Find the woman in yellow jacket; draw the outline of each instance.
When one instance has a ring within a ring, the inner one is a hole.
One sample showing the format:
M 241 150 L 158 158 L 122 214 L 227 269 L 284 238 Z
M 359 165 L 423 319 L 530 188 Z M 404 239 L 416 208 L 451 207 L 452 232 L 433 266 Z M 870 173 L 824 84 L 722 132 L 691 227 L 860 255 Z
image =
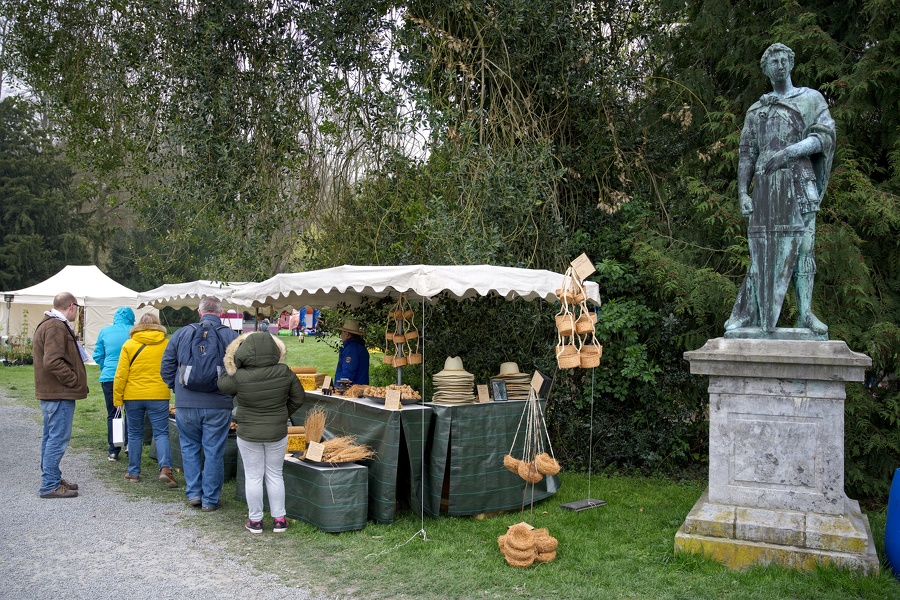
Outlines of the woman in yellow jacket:
M 179 486 L 171 470 L 171 455 L 168 426 L 170 390 L 159 375 L 162 357 L 168 343 L 165 330 L 156 315 L 149 313 L 142 316 L 138 324 L 130 329 L 130 339 L 123 344 L 114 380 L 113 401 L 115 406 L 124 406 L 128 434 L 129 466 L 124 478 L 130 482 L 140 482 L 144 415 L 148 415 L 156 445 L 160 479 L 173 488 Z

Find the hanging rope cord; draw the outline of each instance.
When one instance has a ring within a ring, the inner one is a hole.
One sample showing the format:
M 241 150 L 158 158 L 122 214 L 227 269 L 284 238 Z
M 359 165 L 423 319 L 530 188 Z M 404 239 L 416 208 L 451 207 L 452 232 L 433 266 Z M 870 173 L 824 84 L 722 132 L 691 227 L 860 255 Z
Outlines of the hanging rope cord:
M 420 450 L 420 474 L 419 495 L 420 529 L 404 542 L 399 543 L 392 548 L 385 549 L 380 552 L 366 555 L 367 559 L 379 557 L 391 553 L 408 544 L 420 536 L 423 542 L 429 542 L 424 524 L 425 486 L 425 444 L 423 439 Z M 422 356 L 422 361 L 420 367 L 423 386 L 422 392 L 424 400 L 425 354 L 425 343 L 420 345 Z M 424 338 L 426 330 L 425 300 L 423 297 L 422 302 L 422 328 L 420 336 Z M 425 413 L 427 412 L 424 408 L 420 411 L 422 432 L 426 431 Z

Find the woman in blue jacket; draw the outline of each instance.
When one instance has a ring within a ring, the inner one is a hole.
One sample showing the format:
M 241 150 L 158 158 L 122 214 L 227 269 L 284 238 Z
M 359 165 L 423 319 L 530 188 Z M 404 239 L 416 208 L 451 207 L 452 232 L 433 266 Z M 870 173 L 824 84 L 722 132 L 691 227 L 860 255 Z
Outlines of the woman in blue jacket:
M 135 323 L 135 313 L 130 307 L 122 306 L 114 312 L 113 324 L 102 328 L 98 336 L 92 359 L 100 366 L 101 370 L 99 379 L 106 403 L 107 415 L 108 461 L 117 461 L 121 448 L 113 446 L 112 431 L 112 421 L 115 415 L 116 409 L 113 403 L 113 391 L 115 375 L 121 351 L 123 345 L 130 337 L 130 329 Z M 127 433 L 124 441 L 122 446 L 127 448 Z

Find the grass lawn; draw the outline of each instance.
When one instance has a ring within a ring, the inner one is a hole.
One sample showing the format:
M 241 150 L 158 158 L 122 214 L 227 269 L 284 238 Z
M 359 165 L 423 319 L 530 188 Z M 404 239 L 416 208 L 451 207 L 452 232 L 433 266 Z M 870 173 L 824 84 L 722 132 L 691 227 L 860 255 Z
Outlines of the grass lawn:
M 589 495 L 587 475 L 562 472 L 560 493 L 536 506 L 526 519 L 559 539 L 558 560 L 522 570 L 505 565 L 495 539 L 523 517 L 517 512 L 483 519 L 450 517 L 424 518 L 405 510 L 392 525 L 368 524 L 362 531 L 337 534 L 325 534 L 302 522 L 294 522 L 286 534 L 253 536 L 242 529 L 247 507 L 234 499 L 234 482 L 227 483 L 223 492 L 226 507 L 214 513 L 193 512 L 187 521 L 235 552 L 249 557 L 261 571 L 276 573 L 287 582 L 300 581 L 325 594 L 359 598 L 546 598 L 550 599 L 603 598 L 692 599 L 699 598 L 796 599 L 900 598 L 900 586 L 885 566 L 879 576 L 866 577 L 826 566 L 807 573 L 770 566 L 737 573 L 705 558 L 673 554 L 674 534 L 701 493 L 703 484 L 635 477 L 593 476 Z M 90 398 L 77 403 L 71 447 L 92 456 L 98 474 L 123 494 L 184 503 L 183 489 L 168 490 L 152 479 L 131 485 L 122 480 L 125 464 L 105 461 L 105 408 L 98 380 L 98 367 L 88 367 Z M 314 364 L 333 375 L 337 354 L 325 344 L 282 337 L 289 349 L 288 365 Z M 0 391 L 34 408 L 32 367 L 0 368 Z M 589 497 L 607 500 L 608 506 L 577 513 L 561 510 L 560 504 Z M 868 512 L 880 558 L 884 556 L 885 512 Z M 145 468 L 153 470 L 152 461 L 145 452 Z

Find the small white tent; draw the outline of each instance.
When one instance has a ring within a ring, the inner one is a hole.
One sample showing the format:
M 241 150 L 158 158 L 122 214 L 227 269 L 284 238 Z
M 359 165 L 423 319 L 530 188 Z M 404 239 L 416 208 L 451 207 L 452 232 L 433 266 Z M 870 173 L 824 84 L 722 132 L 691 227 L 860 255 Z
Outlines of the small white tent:
M 0 303 L 0 330 L 4 336 L 31 338 L 35 327 L 44 317 L 43 313 L 51 308 L 55 294 L 66 291 L 72 293 L 83 307 L 83 339 L 86 351 L 91 355 L 100 331 L 104 326 L 112 324 L 114 312 L 121 306 L 128 306 L 135 309 L 136 317 L 157 309 L 149 308 L 138 310 L 138 293 L 114 281 L 95 266 L 75 266 L 69 265 L 53 276 L 42 282 L 28 288 L 0 293 L 5 297 L 9 295 L 13 296 L 7 315 L 7 302 Z

